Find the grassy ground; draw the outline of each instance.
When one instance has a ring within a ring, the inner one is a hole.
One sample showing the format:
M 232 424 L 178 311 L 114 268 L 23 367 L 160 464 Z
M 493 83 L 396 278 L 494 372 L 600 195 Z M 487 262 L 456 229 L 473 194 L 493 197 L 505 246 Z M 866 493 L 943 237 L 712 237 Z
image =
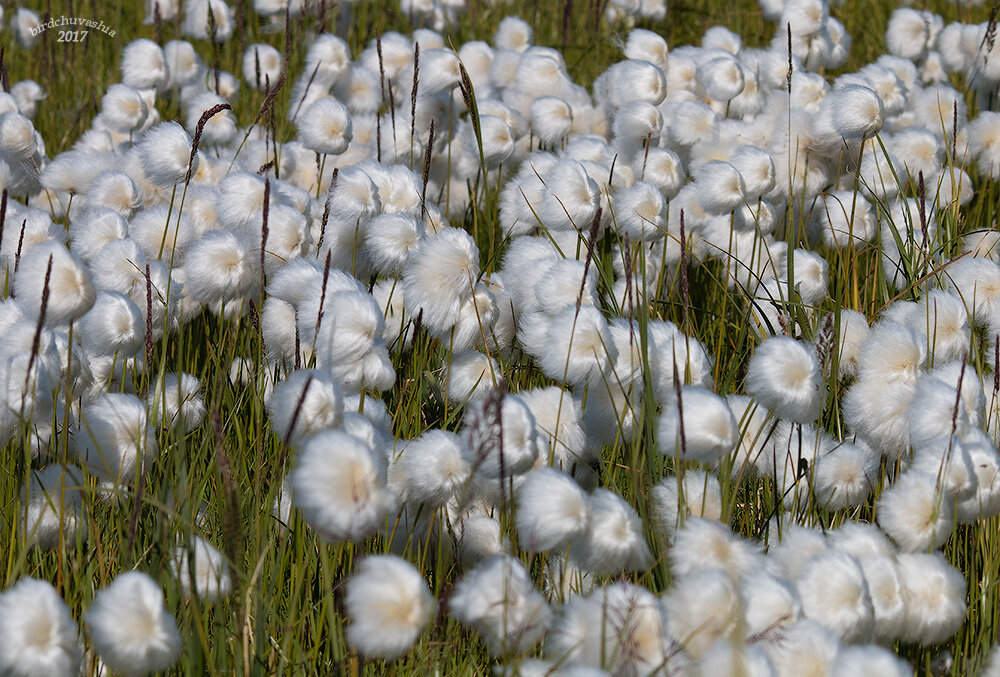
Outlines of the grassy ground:
M 188 674 L 483 674 L 490 663 L 479 640 L 442 614 L 407 657 L 389 665 L 361 660 L 346 647 L 339 605 L 342 582 L 351 571 L 356 546 L 323 544 L 296 518 L 285 534 L 270 512 L 292 460 L 290 451 L 270 432 L 259 389 L 230 383 L 228 372 L 232 359 L 259 355 L 262 341 L 250 321 L 226 322 L 207 316 L 155 346 L 155 365 L 166 372 L 187 371 L 201 378 L 210 417 L 188 436 L 165 433 L 159 441 L 163 454 L 135 493 L 117 502 L 87 501 L 87 539 L 47 554 L 27 547 L 18 528 L 19 494 L 30 469 L 22 446 L 14 441 L 2 450 L 0 484 L 0 590 L 27 574 L 53 581 L 78 620 L 96 592 L 122 570 L 139 567 L 161 581 L 185 639 L 185 652 L 175 671 Z M 139 2 L 34 2 L 35 10 L 100 20 L 117 30 L 114 38 L 93 31 L 83 45 L 56 44 L 53 30 L 29 53 L 14 45 L 9 29 L 0 34 L 11 82 L 32 77 L 50 93 L 34 122 L 52 155 L 70 147 L 96 113 L 105 88 L 119 79 L 119 52 L 132 38 L 180 38 L 177 26 L 144 26 Z M 536 43 L 562 48 L 573 78 L 586 85 L 617 58 L 628 29 L 599 22 L 591 0 L 574 0 L 568 11 L 561 2 L 523 1 L 494 5 L 472 0 L 470 12 L 447 35 L 456 47 L 469 39 L 489 39 L 500 18 L 516 13 L 534 26 Z M 742 372 L 756 339 L 746 323 L 746 302 L 726 288 L 724 272 L 708 265 L 691 272 L 692 305 L 687 315 L 675 294 L 649 300 L 647 316 L 674 320 L 702 340 L 716 360 L 713 374 L 719 393 L 741 391 Z M 959 530 L 944 551 L 968 575 L 970 612 L 966 625 L 946 648 L 956 657 L 951 674 L 964 674 L 995 643 L 1000 626 L 1000 522 L 992 521 Z M 457 428 L 462 413 L 446 404 L 440 390 L 446 348 L 421 334 L 411 352 L 394 355 L 398 383 L 385 397 L 399 437 L 413 437 L 430 427 Z M 666 22 L 639 24 L 662 33 L 671 46 L 698 42 L 705 28 L 722 23 L 741 35 L 748 46 L 766 45 L 774 31 L 752 0 L 689 0 L 671 4 Z M 234 565 L 234 594 L 213 606 L 185 600 L 166 566 L 173 546 L 195 534 L 223 546 Z M 649 487 L 670 465 L 652 446 L 653 420 L 645 419 L 635 437 L 606 450 L 601 478 L 646 515 Z M 822 251 L 830 263 L 832 286 L 825 310 L 835 310 L 839 298 L 873 318 L 896 294 L 871 281 L 880 278 L 878 253 L 870 248 L 851 252 Z M 853 70 L 883 53 L 885 25 L 894 4 L 884 0 L 848 0 L 834 12 L 855 40 L 846 70 Z M 737 489 L 724 486 L 724 508 L 735 530 L 749 536 L 759 532 L 777 500 L 769 486 L 753 484 Z M 378 33 L 410 30 L 407 19 L 381 1 L 356 4 L 348 41 L 356 53 Z M 196 44 L 204 59 L 238 75 L 242 43 L 267 42 L 283 50 L 285 33 L 263 33 L 248 0 L 244 0 L 245 30 L 215 53 L 205 44 Z M 420 564 L 436 596 L 443 597 L 457 576 L 450 554 L 414 541 L 406 557 Z M 990 183 L 965 213 L 954 217 L 949 231 L 954 243 L 962 233 L 994 223 L 998 192 Z M 480 243 L 486 260 L 496 260 L 497 205 L 495 197 L 464 221 L 482 224 Z M 298 76 L 308 37 L 316 33 L 314 19 L 292 25 L 291 74 Z M 547 383 L 542 375 L 521 363 L 504 365 L 512 390 Z M 937 0 L 920 4 L 951 20 L 984 21 L 988 11 L 963 9 Z M 264 97 L 244 87 L 235 111 L 244 125 L 253 119 Z M 670 584 L 667 565 L 662 559 L 636 580 L 658 591 Z M 871 505 L 846 514 L 823 515 L 829 525 L 850 518 L 873 518 Z M 905 649 L 906 655 L 924 669 L 939 652 Z M 295 131 L 278 115 L 278 135 L 289 140 Z M 163 119 L 178 117 L 171 103 L 161 103 Z M 831 378 L 831 401 L 835 401 L 844 385 Z M 379 552 L 386 546 L 376 539 L 366 549 Z M 278 102 L 278 111 L 287 106 L 287 87 Z M 139 376 L 137 390 L 147 388 L 149 379 Z M 828 409 L 828 425 L 836 420 L 836 408 Z

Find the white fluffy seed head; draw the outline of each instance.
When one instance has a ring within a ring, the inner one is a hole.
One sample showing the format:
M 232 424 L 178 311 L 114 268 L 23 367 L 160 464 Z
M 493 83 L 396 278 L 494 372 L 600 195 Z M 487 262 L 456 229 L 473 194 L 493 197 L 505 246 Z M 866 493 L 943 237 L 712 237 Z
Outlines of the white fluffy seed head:
M 713 100 L 727 102 L 735 98 L 745 89 L 745 79 L 744 69 L 734 56 L 721 56 L 707 61 L 698 66 L 697 77 Z
M 637 241 L 650 242 L 662 239 L 667 232 L 666 215 L 666 200 L 658 188 L 652 184 L 644 181 L 637 181 L 630 187 L 616 192 L 614 196 L 614 218 L 619 231 Z
M 490 356 L 477 350 L 470 349 L 454 353 L 448 366 L 447 375 L 448 396 L 451 401 L 458 403 L 463 403 L 469 400 L 483 397 L 491 389 L 496 387 L 496 382 L 501 372 L 500 367 Z M 387 335 L 386 340 L 391 341 Z
M 726 399 L 737 422 L 740 437 L 733 458 L 732 477 L 736 479 L 756 473 L 755 464 L 764 460 L 762 453 L 768 447 L 771 427 L 768 423 L 768 413 L 766 409 L 745 395 L 728 395 Z
M 544 268 L 533 288 L 534 299 L 529 299 L 528 304 L 520 309 L 522 315 L 530 315 L 536 309 L 542 311 L 546 317 L 557 316 L 568 306 L 575 306 L 578 300 L 584 305 L 595 306 L 597 301 L 597 277 L 593 268 L 587 269 L 584 262 L 569 258 L 538 263 L 538 268 Z
M 945 495 L 934 475 L 913 471 L 904 473 L 881 495 L 877 508 L 877 519 L 880 526 L 904 551 L 913 552 L 940 547 L 950 536 L 954 526 L 953 501 Z
M 80 340 L 89 353 L 96 355 L 113 355 L 117 353 L 126 358 L 135 354 L 142 345 L 144 338 L 144 322 L 141 310 L 126 296 L 116 291 L 101 291 L 97 296 L 94 306 L 83 316 L 80 325 Z
M 571 540 L 585 531 L 590 520 L 590 508 L 586 494 L 570 476 L 553 468 L 541 467 L 527 474 L 517 492 L 517 515 L 516 520 L 519 542 L 524 550 L 532 553 L 564 549 Z
M 511 653 L 523 654 L 540 641 L 551 620 L 551 612 L 543 596 L 534 589 L 530 576 L 519 561 L 507 556 L 498 555 L 485 560 L 468 573 L 456 584 L 448 601 L 449 612 L 458 621 L 479 631 L 488 644 L 491 654 L 501 656 Z
M 243 56 L 243 77 L 251 86 L 260 91 L 264 91 L 268 86 L 273 87 L 279 79 L 283 64 L 283 58 L 280 52 L 272 46 L 264 44 L 255 44 L 249 46 Z
M 330 86 L 350 67 L 351 55 L 350 48 L 344 40 L 331 33 L 323 33 L 318 36 L 309 47 L 305 59 L 304 72 L 311 74 L 316 71 L 315 81 L 326 87 Z
M 785 629 L 781 636 L 781 641 L 764 644 L 765 649 L 778 675 L 824 675 L 829 674 L 838 651 L 842 645 L 835 634 L 811 619 L 802 619 Z
M 28 540 L 44 550 L 56 550 L 62 544 L 75 542 L 76 537 L 86 540 L 86 522 L 81 514 L 83 483 L 83 477 L 76 467 L 54 463 L 32 473 L 30 481 L 22 492 L 22 510 L 21 515 Z
M 138 245 L 149 260 L 157 259 L 167 263 L 182 264 L 187 247 L 196 236 L 193 223 L 185 214 L 177 215 L 170 212 L 167 206 L 160 205 L 139 211 L 132 219 L 129 225 L 130 236 Z
M 144 89 L 162 90 L 167 86 L 169 78 L 169 69 L 163 49 L 150 39 L 137 39 L 129 43 L 123 50 L 121 61 L 122 83 L 137 90 Z
M 18 8 L 14 11 L 9 23 L 19 46 L 23 49 L 30 49 L 41 39 L 40 32 L 42 29 L 42 20 L 36 12 L 26 8 Z
M 687 470 L 682 478 L 678 476 L 666 476 L 651 489 L 651 517 L 654 526 L 662 535 L 667 537 L 680 527 L 685 518 L 691 516 L 717 520 L 721 518 L 722 510 L 722 496 L 718 478 L 713 474 L 698 470 Z
M 796 35 L 811 36 L 820 32 L 826 19 L 829 15 L 829 9 L 826 3 L 821 0 L 791 0 L 784 3 L 783 7 L 779 8 L 780 15 L 779 26 L 790 26 L 790 31 Z
M 424 239 L 410 255 L 403 276 L 404 303 L 410 316 L 415 318 L 422 313 L 421 323 L 442 333 L 447 332 L 458 320 L 462 305 L 472 292 L 478 275 L 478 250 L 470 236 L 462 230 L 446 228 Z
M 125 84 L 115 84 L 110 86 L 101 101 L 101 121 L 116 133 L 129 134 L 141 128 L 146 121 L 149 111 L 143 98 L 138 91 Z
M 731 213 L 744 203 L 746 199 L 747 190 L 743 177 L 735 166 L 727 162 L 715 160 L 702 165 L 696 172 L 696 187 L 698 200 L 702 208 L 710 214 L 722 215 Z
M 956 512 L 960 521 L 966 523 L 988 518 L 1000 513 L 1000 459 L 992 438 L 984 434 L 970 435 L 971 439 L 963 440 L 963 446 L 968 453 L 976 475 L 976 493 L 958 504 Z M 995 411 L 992 416 L 996 416 Z
M 543 446 L 543 453 L 551 454 L 551 465 L 575 476 L 579 465 L 592 460 L 585 433 L 581 424 L 581 414 L 578 401 L 569 392 L 556 387 L 545 387 L 520 392 L 519 395 L 531 412 L 535 420 L 537 433 Z
M 137 185 L 126 173 L 119 171 L 105 171 L 95 176 L 87 192 L 87 211 L 109 209 L 127 218 L 133 214 L 141 205 L 141 192 Z
M 145 133 L 138 147 L 139 155 L 145 175 L 153 183 L 159 186 L 168 188 L 184 180 L 187 173 L 193 139 L 178 122 L 166 122 L 153 127 Z M 198 161 L 196 156 L 192 164 L 192 171 L 197 169 Z
M 377 215 L 367 223 L 364 230 L 364 246 L 376 272 L 389 277 L 401 277 L 410 254 L 425 236 L 425 225 L 407 213 L 387 214 Z
M 231 172 L 218 184 L 219 192 L 216 196 L 216 211 L 219 225 L 237 232 L 254 232 L 253 226 L 261 225 L 266 183 L 262 177 L 247 172 Z M 270 200 L 273 207 L 277 202 L 277 191 L 271 191 Z
M 630 31 L 624 49 L 625 56 L 630 59 L 648 61 L 661 69 L 664 73 L 668 73 L 669 55 L 669 50 L 665 39 L 654 31 L 636 28 Z
M 926 346 L 910 328 L 890 320 L 884 320 L 873 325 L 867 339 L 861 346 L 858 364 L 859 376 L 863 379 L 875 379 L 885 382 L 898 382 L 915 383 L 919 368 L 923 365 L 926 358 Z
M 871 596 L 874 614 L 874 637 L 881 642 L 892 642 L 900 638 L 905 622 L 905 599 L 903 595 L 903 587 L 899 574 L 895 552 L 891 554 L 865 555 L 859 559 Z
M 813 474 L 813 491 L 818 502 L 828 509 L 835 510 L 862 504 L 874 490 L 877 484 L 879 457 L 865 443 L 852 444 L 844 442 L 817 459 Z
M 208 233 L 190 246 L 185 259 L 187 274 L 185 290 L 193 298 L 202 303 L 209 304 L 223 303 L 240 297 L 250 292 L 255 284 L 259 283 L 259 256 L 240 238 L 227 230 L 215 230 Z
M 460 74 L 458 57 L 453 51 L 442 48 L 434 48 L 421 51 L 420 60 L 420 91 L 425 95 L 448 92 L 459 84 Z
M 825 536 L 820 532 L 792 523 L 779 526 L 775 520 L 768 526 L 771 530 L 770 542 L 767 554 L 769 569 L 792 580 L 796 578 L 804 563 L 813 556 L 825 550 L 827 546 Z
M 197 0 L 185 4 L 185 14 L 182 29 L 183 35 L 203 40 L 210 40 L 219 44 L 225 43 L 232 35 L 234 27 L 234 22 L 231 9 L 223 0 Z
M 541 445 L 533 416 L 522 400 L 516 395 L 506 395 L 498 402 L 498 395 L 490 393 L 485 397 L 467 404 L 463 425 L 463 434 L 470 457 L 470 462 L 477 474 L 491 479 L 523 474 L 532 468 L 541 453 Z
M 201 385 L 197 378 L 187 373 L 166 374 L 162 380 L 157 382 L 147 399 L 153 422 L 165 427 L 174 428 L 187 433 L 200 424 L 206 413 L 205 404 L 200 393 Z
M 941 553 L 900 554 L 897 561 L 899 575 L 903 588 L 902 593 L 905 604 L 905 613 L 901 639 L 924 646 L 941 643 L 956 633 L 965 619 L 967 608 L 967 585 L 963 574 L 949 563 Z
M 628 154 L 644 152 L 645 145 L 652 143 L 652 139 L 659 138 L 663 125 L 663 117 L 657 107 L 647 101 L 631 101 L 618 108 L 615 112 L 612 124 L 612 132 L 614 139 L 614 145 L 622 152 Z
M 643 180 L 654 185 L 659 189 L 666 200 L 671 200 L 678 194 L 686 179 L 681 159 L 674 151 L 664 148 L 650 148 L 648 153 L 642 158 L 637 157 L 633 168 L 637 175 L 641 175 Z
M 91 264 L 100 250 L 107 244 L 115 240 L 127 238 L 128 234 L 128 228 L 127 223 L 123 215 L 111 209 L 98 207 L 92 209 L 88 209 L 71 221 L 69 230 L 70 236 L 70 250 L 82 259 L 85 263 Z
M 0 671 L 13 676 L 46 675 L 65 677 L 79 674 L 82 655 L 82 647 L 77 628 L 67 607 L 53 586 L 47 582 L 31 578 L 23 578 L 0 595 Z
M 679 397 L 666 404 L 658 425 L 658 439 L 661 453 L 669 457 L 682 457 L 692 460 L 710 463 L 716 462 L 734 449 L 739 437 L 738 426 L 732 412 L 724 399 L 701 386 L 683 386 Z
M 109 586 L 98 593 L 85 616 L 91 640 L 97 653 L 110 670 L 126 675 L 142 675 L 149 672 L 166 670 L 179 658 L 183 643 L 174 618 L 165 608 L 163 593 L 158 584 L 146 573 L 130 571 L 117 576 Z
M 747 200 L 750 201 L 768 193 L 775 187 L 775 168 L 769 153 L 755 146 L 744 145 L 735 149 L 729 157 L 729 161 L 738 171 L 744 182 Z
M 848 139 L 865 139 L 874 136 L 882 127 L 884 119 L 883 101 L 873 89 L 860 85 L 848 85 L 834 91 L 825 99 L 824 104 L 829 106 L 834 128 L 839 135 Z
M 482 114 L 480 118 L 480 136 L 482 143 L 482 160 L 487 164 L 488 168 L 495 168 L 511 157 L 515 150 L 515 135 L 507 121 L 496 115 Z M 464 137 L 470 157 L 479 156 L 479 148 L 470 124 L 468 136 Z
M 573 121 L 572 107 L 564 100 L 554 96 L 543 96 L 532 101 L 530 108 L 530 115 L 532 131 L 543 144 L 552 145 L 557 144 L 566 138 L 571 132 Z
M 42 300 L 45 295 L 45 324 L 50 327 L 68 324 L 80 318 L 90 310 L 96 298 L 96 292 L 87 267 L 63 245 L 57 242 L 46 242 L 33 247 L 21 257 L 20 265 L 13 279 L 18 300 L 29 317 L 39 317 L 42 311 Z
M 760 569 L 749 574 L 741 579 L 741 590 L 746 636 L 759 638 L 766 640 L 778 639 L 785 628 L 790 626 L 802 617 L 802 603 L 794 583 L 787 579 Z
M 540 358 L 542 370 L 551 378 L 568 383 L 581 385 L 591 380 L 599 381 L 612 365 L 617 357 L 617 351 L 611 338 L 607 321 L 595 306 L 582 305 L 578 310 L 571 305 L 550 321 L 542 355 L 535 356 Z
M 812 212 L 808 226 L 812 237 L 820 237 L 831 247 L 845 247 L 853 240 L 856 246 L 870 240 L 877 234 L 877 222 L 870 203 L 861 196 L 856 197 L 851 191 L 833 191 L 818 200 Z
M 867 443 L 877 452 L 892 458 L 900 458 L 909 447 L 909 420 L 908 415 L 915 388 L 915 384 L 904 381 L 886 381 L 875 378 L 862 378 L 850 386 L 842 402 L 845 421 L 849 430 Z
M 573 542 L 572 556 L 585 569 L 597 575 L 613 575 L 625 571 L 642 571 L 650 565 L 652 556 L 644 537 L 641 520 L 633 507 L 617 494 L 607 489 L 597 488 L 589 497 L 591 519 L 586 531 Z
M 132 481 L 156 456 L 158 448 L 154 432 L 148 421 L 148 416 L 145 404 L 135 396 L 121 393 L 106 393 L 82 409 L 80 430 L 75 433 L 76 452 L 90 471 L 101 478 L 115 483 Z
M 182 87 L 193 83 L 202 71 L 203 65 L 199 56 L 191 43 L 181 40 L 169 40 L 164 47 L 164 53 L 169 75 L 169 86 L 174 87 Z
M 229 595 L 232 590 L 232 581 L 228 565 L 223 554 L 207 541 L 197 536 L 192 536 L 192 546 L 190 550 L 182 545 L 177 547 L 170 562 L 170 568 L 177 578 L 183 593 L 189 599 L 197 595 L 199 599 L 210 602 Z
M 368 367 L 375 368 L 375 363 L 365 366 L 366 362 L 375 359 L 381 361 L 381 355 L 388 352 L 381 334 L 384 329 L 384 320 L 376 302 L 370 295 L 355 290 L 331 294 L 325 312 L 330 314 L 325 316 L 315 340 L 316 352 L 319 366 L 327 369 L 344 384 L 345 389 L 356 392 L 364 387 L 376 386 L 381 389 L 391 386 L 395 375 L 389 364 L 388 385 L 380 378 L 375 378 L 375 372 L 368 373 Z M 300 314 L 300 325 L 315 325 L 306 315 Z M 362 370 L 355 373 L 353 365 Z M 300 334 L 304 333 L 304 327 L 300 327 Z
M 267 405 L 273 427 L 279 438 L 297 445 L 318 431 L 337 428 L 343 419 L 344 405 L 341 390 L 329 373 L 319 370 L 301 370 L 293 372 L 286 380 L 276 385 Z
M 800 570 L 796 582 L 805 615 L 831 630 L 846 642 L 861 642 L 870 638 L 874 622 L 873 606 L 865 577 L 857 559 L 840 551 L 828 549 L 809 559 Z
M 925 446 L 940 447 L 936 442 L 943 439 L 945 448 L 949 448 L 948 440 L 954 433 L 959 439 L 969 433 L 974 422 L 970 420 L 970 413 L 959 399 L 959 393 L 955 387 L 943 380 L 926 373 L 918 379 L 912 402 L 909 418 L 910 441 L 915 450 Z
M 315 529 L 324 539 L 332 541 L 359 541 L 369 536 L 379 528 L 395 505 L 395 498 L 386 486 L 385 459 L 359 438 L 341 431 L 325 430 L 310 437 L 299 451 L 297 467 L 292 471 L 293 503 L 301 512 L 303 519 Z
M 325 97 L 310 104 L 297 119 L 299 130 L 299 139 L 305 147 L 317 153 L 339 155 L 347 149 L 353 135 L 351 114 L 345 106 L 333 97 Z
M 928 474 L 937 478 L 943 492 L 957 502 L 966 500 L 975 495 L 977 488 L 977 477 L 970 455 L 959 438 L 950 440 L 946 435 L 914 447 L 914 451 L 909 470 Z
M 672 573 L 676 576 L 683 576 L 705 568 L 718 568 L 737 578 L 763 566 L 762 557 L 753 545 L 734 535 L 728 526 L 717 521 L 693 517 L 689 517 L 682 528 L 675 532 L 674 543 L 669 555 Z
M 17 112 L 10 111 L 0 114 L 0 147 L 16 159 L 28 159 L 37 151 L 37 141 L 34 127 L 29 119 Z
M 231 110 L 223 108 L 208 118 L 203 127 L 200 141 L 201 147 L 215 147 L 224 146 L 235 140 L 237 135 L 237 120 Z M 186 128 L 191 134 L 196 134 L 203 115 L 211 110 L 227 103 L 224 97 L 216 94 L 212 91 L 205 91 L 197 95 L 186 104 Z
M 674 579 L 674 585 L 663 600 L 669 635 L 683 646 L 686 652 L 694 657 L 701 657 L 718 641 L 732 637 L 738 620 L 742 614 L 742 601 L 737 587 L 728 573 L 718 569 L 708 568 Z
M 546 640 L 545 652 L 555 660 L 582 666 L 601 666 L 612 674 L 650 674 L 675 656 L 679 647 L 666 633 L 666 614 L 660 601 L 646 589 L 634 584 L 622 582 L 598 588 L 588 597 L 577 595 L 570 598 Z
M 388 476 L 389 486 L 395 489 L 404 500 L 413 504 L 425 503 L 431 506 L 438 506 L 447 502 L 468 483 L 472 472 L 466 447 L 460 436 L 443 430 L 430 430 L 414 440 L 407 442 L 390 467 Z
M 666 80 L 663 71 L 655 65 L 647 61 L 630 59 L 613 64 L 606 72 L 607 102 L 616 107 L 634 101 L 644 101 L 656 106 L 662 102 L 667 90 Z
M 887 648 L 873 645 L 863 646 L 844 646 L 838 651 L 832 667 L 832 674 L 843 675 L 858 675 L 876 677 L 908 677 L 914 672 L 910 665 Z
M 758 345 L 748 367 L 746 379 L 746 391 L 765 407 L 780 417 L 794 422 L 807 423 L 817 420 L 822 405 L 821 376 L 815 354 L 803 344 L 788 337 L 772 337 Z
M 436 612 L 435 601 L 422 575 L 407 561 L 391 555 L 373 555 L 362 559 L 356 571 L 347 581 L 344 602 L 350 624 L 347 629 L 347 638 L 351 645 L 363 655 L 391 659 L 405 653 L 414 643 Z
M 540 203 L 532 205 L 538 218 L 545 227 L 551 230 L 570 230 L 585 231 L 590 227 L 600 203 L 600 189 L 595 181 L 591 179 L 583 165 L 575 160 L 563 159 L 554 165 L 543 177 L 545 187 L 544 196 Z
M 894 10 L 890 18 L 886 34 L 886 41 L 889 52 L 893 55 L 915 61 L 921 58 L 932 45 L 943 25 L 942 19 L 930 13 L 905 7 Z
M 518 17 L 511 16 L 502 19 L 493 35 L 493 43 L 498 49 L 509 50 L 519 53 L 527 49 L 532 43 L 533 32 L 531 26 L 526 22 Z

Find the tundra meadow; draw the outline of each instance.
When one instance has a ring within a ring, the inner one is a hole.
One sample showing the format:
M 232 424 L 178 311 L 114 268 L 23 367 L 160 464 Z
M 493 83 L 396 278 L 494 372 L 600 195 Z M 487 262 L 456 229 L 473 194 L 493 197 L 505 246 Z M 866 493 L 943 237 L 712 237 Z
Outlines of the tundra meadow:
M 0 676 L 192 674 L 837 676 L 1000 675 L 1000 86 L 999 3 L 877 0 L 510 0 L 167 0 L 103 1 L 0 3 Z

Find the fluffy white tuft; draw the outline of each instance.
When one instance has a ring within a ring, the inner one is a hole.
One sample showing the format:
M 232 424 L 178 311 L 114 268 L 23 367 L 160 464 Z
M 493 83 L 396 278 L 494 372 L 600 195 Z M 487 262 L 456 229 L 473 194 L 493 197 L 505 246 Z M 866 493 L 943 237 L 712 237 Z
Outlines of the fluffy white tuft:
M 678 529 L 686 518 L 691 516 L 714 520 L 720 520 L 722 512 L 722 497 L 718 478 L 714 475 L 703 471 L 688 469 L 683 476 L 666 476 L 651 489 L 651 517 L 654 526 L 663 536 L 668 536 Z
M 815 354 L 803 344 L 788 337 L 772 337 L 758 345 L 749 364 L 746 377 L 746 389 L 758 402 L 781 418 L 800 423 L 810 423 L 818 418 L 822 404 L 821 375 Z
M 519 543 L 524 550 L 532 553 L 563 549 L 576 537 L 584 533 L 590 520 L 590 506 L 587 495 L 571 477 L 553 468 L 541 467 L 527 474 L 517 492 L 517 514 L 516 521 Z
M 178 659 L 182 648 L 182 640 L 174 618 L 165 608 L 163 593 L 158 584 L 146 573 L 130 571 L 116 577 L 108 587 L 98 592 L 85 616 L 91 640 L 97 653 L 110 670 L 125 675 L 143 675 L 150 672 L 166 670 Z
M 634 508 L 619 495 L 607 489 L 598 488 L 589 496 L 590 522 L 586 530 L 573 544 L 573 557 L 585 569 L 599 575 L 611 575 L 626 571 L 642 571 L 650 565 L 652 556 L 644 536 L 641 522 Z
M 386 487 L 385 459 L 360 439 L 344 432 L 326 430 L 311 436 L 299 451 L 297 466 L 292 472 L 293 501 L 305 520 L 325 539 L 333 541 L 353 540 L 358 541 L 367 537 L 380 527 L 396 503 L 395 497 Z
M 181 589 L 186 597 L 192 598 L 196 592 L 199 599 L 210 602 L 229 595 L 232 590 L 232 581 L 227 562 L 223 554 L 211 545 L 208 541 L 196 536 L 192 536 L 191 549 L 181 545 L 176 548 L 170 563 L 171 570 L 178 579 Z
M 682 386 L 680 396 L 665 404 L 658 426 L 658 440 L 661 453 L 669 457 L 683 457 L 691 460 L 709 463 L 716 462 L 734 449 L 739 439 L 739 427 L 725 399 L 700 386 Z
M 966 594 L 967 590 L 966 582 L 961 572 L 951 565 L 941 553 L 900 554 L 897 565 L 905 602 L 905 617 L 901 640 L 926 646 L 941 643 L 957 632 L 965 619 L 967 608 Z
M 877 508 L 877 520 L 882 529 L 905 551 L 915 552 L 940 547 L 950 536 L 954 526 L 953 501 L 946 496 L 936 477 L 925 473 L 913 471 L 904 473 L 881 495 Z
M 350 624 L 346 630 L 349 643 L 362 654 L 371 657 L 394 658 L 407 652 L 436 613 L 435 601 L 423 577 L 409 562 L 391 555 L 375 555 L 364 558 L 353 575 L 347 580 L 344 601 Z
M 46 676 L 69 677 L 79 674 L 82 655 L 82 645 L 77 628 L 66 605 L 52 585 L 45 581 L 31 578 L 23 578 L 0 595 L 0 673 L 14 677 Z
M 874 623 L 874 611 L 867 583 L 857 559 L 841 551 L 828 549 L 807 560 L 800 570 L 796 579 L 796 585 L 802 601 L 804 614 L 832 631 L 845 641 L 854 643 L 870 639 Z
M 540 641 L 551 620 L 551 612 L 542 595 L 535 590 L 528 573 L 520 562 L 508 556 L 499 555 L 487 559 L 465 575 L 455 586 L 448 601 L 448 608 L 451 615 L 462 624 L 473 627 L 483 635 L 493 655 L 502 656 L 510 653 L 523 654 Z
M 414 440 L 407 442 L 389 469 L 389 485 L 396 490 L 405 501 L 416 503 L 425 503 L 435 506 L 443 504 L 454 496 L 469 482 L 472 470 L 468 460 L 468 453 L 461 438 L 456 434 L 441 430 L 429 430 Z

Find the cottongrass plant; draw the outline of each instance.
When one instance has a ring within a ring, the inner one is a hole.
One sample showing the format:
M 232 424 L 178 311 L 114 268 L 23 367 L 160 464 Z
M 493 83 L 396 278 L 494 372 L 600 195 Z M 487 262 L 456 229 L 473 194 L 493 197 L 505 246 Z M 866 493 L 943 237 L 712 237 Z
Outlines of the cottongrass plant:
M 75 87 L 87 50 L 56 48 L 32 11 L 13 9 L 0 53 L 0 219 L 0 434 L 9 471 L 0 479 L 7 564 L 0 594 L 0 674 L 266 671 L 543 674 L 972 674 L 988 663 L 996 632 L 996 515 L 1000 513 L 1000 257 L 992 231 L 997 165 L 995 18 L 979 7 L 857 9 L 821 0 L 764 1 L 742 36 L 719 24 L 707 30 L 659 2 L 517 7 L 484 18 L 493 34 L 479 34 L 461 2 L 403 3 L 400 17 L 367 3 L 195 3 L 151 2 L 131 43 L 87 43 L 109 67 L 88 77 L 92 107 Z
M 82 658 L 82 644 L 78 630 L 68 608 L 52 585 L 42 580 L 23 578 L 0 595 L 0 621 L 4 629 L 0 665 L 8 675 L 78 675 Z
M 165 608 L 162 590 L 147 574 L 132 571 L 120 574 L 109 586 L 98 593 L 86 614 L 86 622 L 95 650 L 109 669 L 127 675 L 140 675 L 164 670 L 177 661 L 182 645 L 182 640 L 174 618 Z

